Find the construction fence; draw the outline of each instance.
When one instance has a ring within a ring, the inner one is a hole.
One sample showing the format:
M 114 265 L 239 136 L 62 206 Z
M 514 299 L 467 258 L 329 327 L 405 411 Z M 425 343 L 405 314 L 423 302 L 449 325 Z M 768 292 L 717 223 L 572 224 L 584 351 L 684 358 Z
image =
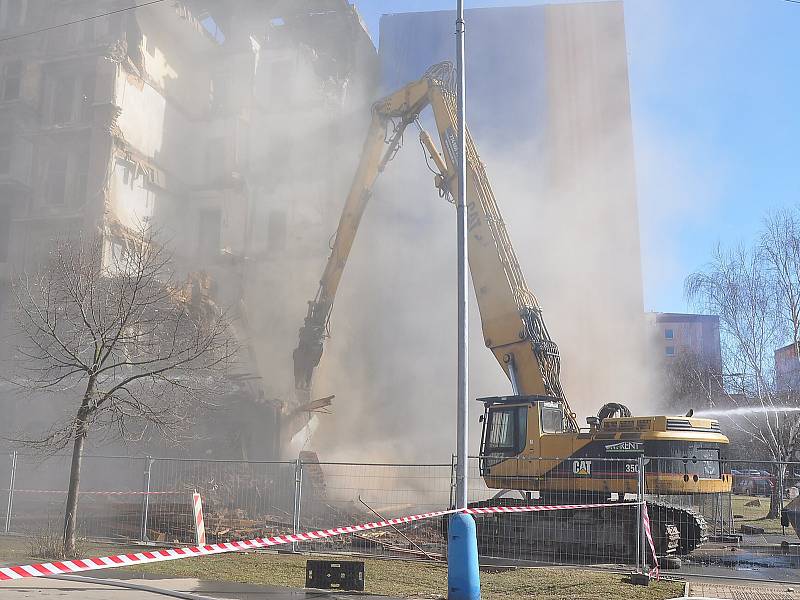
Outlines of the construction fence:
M 469 502 L 477 505 L 533 506 L 572 506 L 550 511 L 477 515 L 479 552 L 485 562 L 526 566 L 588 564 L 598 567 L 642 570 L 652 563 L 642 524 L 642 499 L 646 500 L 655 545 L 661 558 L 662 570 L 683 574 L 800 581 L 800 539 L 782 511 L 797 496 L 800 485 L 800 463 L 727 462 L 720 473 L 717 463 L 698 459 L 633 457 L 589 460 L 587 465 L 568 459 L 578 477 L 566 478 L 540 466 L 560 459 L 536 459 L 518 467 L 544 473 L 535 480 L 512 482 L 510 490 L 488 489 L 483 478 L 488 462 L 471 457 L 469 468 Z M 309 460 L 263 462 L 104 456 L 87 456 L 83 458 L 77 527 L 81 537 L 129 544 L 190 545 L 197 543 L 192 497 L 195 492 L 202 498 L 205 539 L 210 543 L 266 537 L 369 522 L 451 508 L 455 493 L 454 464 L 403 464 L 326 463 Z M 0 525 L 6 533 L 31 536 L 62 531 L 70 458 L 59 456 L 43 459 L 13 452 L 0 460 L 0 485 L 7 485 L 5 499 L 0 501 Z M 446 517 L 295 545 L 297 550 L 442 560 L 446 557 Z M 730 493 L 661 495 L 649 475 L 657 471 L 685 477 L 712 480 L 730 472 L 732 481 Z M 613 493 L 589 489 L 585 480 L 604 480 Z M 601 502 L 604 506 L 580 507 Z

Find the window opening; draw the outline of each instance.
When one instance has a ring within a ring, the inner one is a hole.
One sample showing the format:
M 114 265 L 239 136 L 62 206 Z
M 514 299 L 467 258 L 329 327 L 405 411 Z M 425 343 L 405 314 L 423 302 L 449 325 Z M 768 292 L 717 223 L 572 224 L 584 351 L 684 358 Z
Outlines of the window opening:
M 12 152 L 12 135 L 8 132 L 0 132 L 0 175 L 7 175 L 10 173 Z
M 543 433 L 558 433 L 564 431 L 564 426 L 563 411 L 560 406 L 555 405 L 541 404 L 541 428 Z
M 511 408 L 493 409 L 489 411 L 488 435 L 484 449 L 486 454 L 496 454 L 508 456 L 519 454 L 524 449 L 527 433 L 527 407 L 515 407 Z
M 22 61 L 14 61 L 6 64 L 4 68 L 3 87 L 3 101 L 9 101 L 19 99 L 21 90 L 22 72 Z
M 51 156 L 48 165 L 47 185 L 46 196 L 48 204 L 53 205 L 63 205 L 65 200 L 66 190 L 67 164 L 68 162 L 66 153 L 62 151 L 56 151 Z
M 274 210 L 269 213 L 267 232 L 267 247 L 269 251 L 280 251 L 285 249 L 287 238 L 287 219 L 285 211 Z
M 204 209 L 199 212 L 198 243 L 199 253 L 201 257 L 209 259 L 213 258 L 219 255 L 221 247 L 221 211 L 218 209 Z
M 10 241 L 10 233 L 11 207 L 8 205 L 0 205 L 0 262 L 6 262 L 8 258 L 8 252 Z

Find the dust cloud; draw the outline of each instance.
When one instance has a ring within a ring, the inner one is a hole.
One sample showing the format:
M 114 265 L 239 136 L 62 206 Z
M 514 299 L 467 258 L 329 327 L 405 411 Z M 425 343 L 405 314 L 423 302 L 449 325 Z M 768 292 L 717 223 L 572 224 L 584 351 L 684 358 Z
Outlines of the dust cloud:
M 550 64 L 542 74 L 548 108 L 541 114 L 492 112 L 491 104 L 504 102 L 486 93 L 515 95 L 515 84 L 497 64 L 476 61 L 468 75 L 473 92 L 469 115 L 472 130 L 530 289 L 539 297 L 551 335 L 561 348 L 563 389 L 581 421 L 610 401 L 627 403 L 635 413 L 647 412 L 649 403 L 637 213 L 624 37 L 620 11 L 597 19 L 577 12 L 568 26 L 561 11 L 542 13 L 549 27 L 593 28 L 595 34 L 567 60 L 568 49 L 551 39 L 546 47 L 531 44 L 528 56 L 516 56 L 520 64 L 538 64 L 544 51 Z M 379 180 L 348 264 L 332 317 L 332 333 L 315 383 L 316 395 L 337 394 L 334 415 L 324 417 L 311 443 L 328 460 L 447 461 L 455 443 L 456 354 L 455 217 L 453 207 L 438 198 L 413 132 L 409 131 L 404 149 Z M 470 394 L 473 398 L 510 393 L 510 385 L 483 342 L 474 295 L 471 304 Z M 471 401 L 470 451 L 478 452 L 480 405 Z M 535 74 L 515 72 L 523 89 Z M 572 74 L 560 76 L 565 60 Z
M 523 40 L 512 48 L 496 45 L 470 63 L 470 126 L 530 288 L 539 298 L 550 333 L 561 349 L 563 383 L 567 399 L 582 420 L 610 401 L 627 403 L 635 412 L 647 412 L 648 401 L 639 242 L 622 5 L 612 3 L 497 10 L 530 10 L 538 41 Z M 170 196 L 157 197 L 154 217 L 179 249 L 180 271 L 207 271 L 218 304 L 234 306 L 240 317 L 240 333 L 251 346 L 246 359 L 255 379 L 256 403 L 266 408 L 292 400 L 292 354 L 309 302 L 313 297 L 359 155 L 376 93 L 367 73 L 360 81 L 343 70 L 323 82 L 312 74 L 336 40 L 323 40 L 311 51 L 303 41 L 286 62 L 275 61 L 267 38 L 255 59 L 244 51 L 236 60 L 220 59 L 215 72 L 230 73 L 229 97 L 254 95 L 248 121 L 220 121 L 207 131 L 175 112 L 163 114 L 164 155 L 185 148 L 196 161 L 181 156 L 174 169 L 194 164 L 183 176 L 198 187 L 190 205 Z M 301 432 L 293 449 L 312 449 L 324 460 L 448 462 L 455 444 L 456 362 L 455 210 L 436 191 L 412 127 L 408 129 L 403 149 L 376 184 L 341 283 L 331 318 L 331 335 L 315 379 L 313 398 L 335 394 L 332 414 L 314 415 L 314 432 Z M 399 41 L 396 66 L 384 55 L 383 73 L 401 85 L 420 76 L 430 64 L 452 57 L 452 18 L 444 14 L 445 28 L 436 30 L 415 60 L 404 61 L 419 46 L 418 31 Z M 474 294 L 470 305 L 470 397 L 510 394 L 511 386 L 483 342 Z M 247 157 L 241 169 L 251 177 L 214 198 L 201 186 L 221 154 L 195 155 L 235 130 L 224 154 Z M 198 255 L 196 210 L 221 207 L 221 239 L 213 260 Z M 249 450 L 271 444 L 264 432 L 273 432 L 267 410 L 225 416 L 234 436 L 247 426 L 254 433 Z M 476 11 L 474 33 L 500 39 L 506 14 Z M 478 452 L 480 403 L 471 400 L 470 450 Z M 135 51 L 146 54 L 149 44 L 164 49 L 176 44 L 149 36 Z M 179 75 L 169 85 L 194 98 Z M 290 75 L 291 86 L 275 87 L 273 77 Z M 137 92 L 130 76 L 124 86 L 129 97 Z M 201 84 L 208 89 L 213 74 L 204 72 Z M 231 26 L 248 27 L 243 16 Z M 155 180 L 170 175 L 153 169 Z M 425 124 L 440 143 L 427 116 Z

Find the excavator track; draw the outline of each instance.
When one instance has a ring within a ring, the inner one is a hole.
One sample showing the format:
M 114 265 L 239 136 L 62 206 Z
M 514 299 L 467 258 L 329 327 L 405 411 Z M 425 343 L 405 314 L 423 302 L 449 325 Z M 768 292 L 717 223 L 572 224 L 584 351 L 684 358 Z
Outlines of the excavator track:
M 478 546 L 480 554 L 512 558 L 624 561 L 635 560 L 639 529 L 637 525 L 638 511 L 636 506 L 622 505 L 597 508 L 525 513 L 506 513 L 487 515 L 475 515 Z M 702 515 L 681 507 L 655 502 L 647 502 L 656 553 L 661 557 L 687 554 L 707 540 L 707 525 Z M 531 501 L 512 498 L 498 498 L 470 504 L 469 507 L 512 506 L 529 505 Z
M 687 555 L 708 540 L 708 524 L 702 515 L 693 510 L 664 503 L 647 502 L 648 512 L 652 521 L 673 523 L 677 528 L 680 535 L 677 555 Z

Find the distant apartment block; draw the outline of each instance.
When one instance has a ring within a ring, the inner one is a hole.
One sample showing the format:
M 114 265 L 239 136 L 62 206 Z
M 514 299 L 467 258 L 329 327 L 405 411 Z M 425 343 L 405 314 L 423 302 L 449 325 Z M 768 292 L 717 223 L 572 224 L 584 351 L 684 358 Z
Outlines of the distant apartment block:
M 776 386 L 777 392 L 795 392 L 800 390 L 800 360 L 796 343 L 792 343 L 774 351 Z
M 719 318 L 715 315 L 707 315 L 672 313 L 646 313 L 649 344 L 649 368 L 653 381 L 650 393 L 652 398 L 658 398 L 663 410 L 676 412 L 715 406 L 729 401 L 723 393 L 723 381 Z
M 677 357 L 693 356 L 699 359 L 710 368 L 720 371 L 722 363 L 720 338 L 719 317 L 715 315 L 683 314 L 676 313 L 647 313 L 651 346 L 662 359 L 667 360 Z

